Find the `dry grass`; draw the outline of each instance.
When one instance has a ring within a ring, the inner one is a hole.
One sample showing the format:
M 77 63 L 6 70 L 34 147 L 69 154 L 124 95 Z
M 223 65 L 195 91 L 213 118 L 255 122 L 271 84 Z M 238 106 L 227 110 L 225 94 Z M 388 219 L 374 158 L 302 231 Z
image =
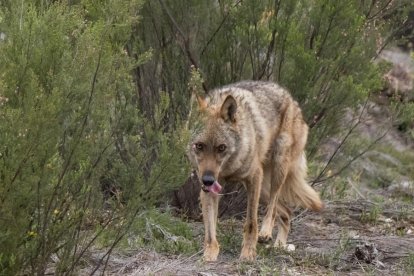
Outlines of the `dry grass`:
M 414 267 L 414 210 L 411 205 L 397 202 L 377 203 L 364 200 L 342 200 L 326 202 L 326 208 L 322 213 L 304 212 L 298 211 L 296 219 L 292 222 L 292 232 L 288 243 L 294 243 L 297 249 L 293 252 L 287 252 L 269 248 L 264 245 L 258 245 L 258 260 L 254 263 L 246 263 L 237 261 L 240 252 L 242 220 L 227 219 L 219 223 L 219 239 L 221 243 L 221 253 L 217 263 L 206 263 L 202 261 L 202 251 L 196 252 L 190 255 L 176 255 L 164 253 L 158 253 L 154 250 L 141 250 L 119 251 L 113 254 L 109 260 L 105 275 L 381 275 L 409 275 Z M 78 272 L 82 275 L 88 275 L 104 253 L 97 251 L 90 253 L 86 260 L 85 267 Z M 190 224 L 196 234 L 195 238 L 201 245 L 202 239 L 201 222 L 194 222 Z M 364 219 L 364 215 L 374 207 L 381 204 L 374 219 Z M 103 273 L 98 270 L 96 275 Z

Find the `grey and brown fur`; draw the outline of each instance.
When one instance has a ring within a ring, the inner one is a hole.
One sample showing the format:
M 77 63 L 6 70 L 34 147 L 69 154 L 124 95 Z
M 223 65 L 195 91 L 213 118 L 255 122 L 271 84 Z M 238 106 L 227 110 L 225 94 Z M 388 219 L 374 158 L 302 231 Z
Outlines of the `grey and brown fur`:
M 318 194 L 305 182 L 307 166 L 304 150 L 307 141 L 308 127 L 302 116 L 301 109 L 286 90 L 275 83 L 265 82 L 244 81 L 210 91 L 206 97 L 197 97 L 198 105 L 198 118 L 188 150 L 188 156 L 202 183 L 207 176 L 221 183 L 228 181 L 241 181 L 247 190 L 247 211 L 243 234 L 243 243 L 240 258 L 246 260 L 254 260 L 256 256 L 256 245 L 258 240 L 265 241 L 272 241 L 272 230 L 276 221 L 279 227 L 274 246 L 286 246 L 287 238 L 290 227 L 291 211 L 290 207 L 298 205 L 314 210 L 321 210 L 323 206 Z M 216 238 L 217 215 L 219 195 L 201 190 L 200 195 L 205 232 L 204 260 L 216 261 L 219 251 L 219 244 Z M 258 229 L 258 210 L 259 198 L 267 205 L 267 211 L 259 233 Z

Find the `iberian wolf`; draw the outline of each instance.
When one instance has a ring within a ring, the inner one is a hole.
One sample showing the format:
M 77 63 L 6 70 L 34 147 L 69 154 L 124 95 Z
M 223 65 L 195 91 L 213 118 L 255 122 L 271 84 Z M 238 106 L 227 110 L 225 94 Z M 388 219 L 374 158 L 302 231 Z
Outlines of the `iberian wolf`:
M 204 259 L 208 261 L 215 261 L 219 253 L 219 246 L 216 236 L 218 206 L 222 185 L 229 181 L 237 181 L 243 183 L 247 191 L 247 211 L 243 234 L 243 243 L 240 258 L 244 260 L 254 260 L 256 256 L 256 245 L 258 240 L 265 242 L 272 240 L 272 232 L 275 221 L 278 225 L 278 232 L 274 246 L 286 246 L 288 234 L 290 229 L 291 207 L 299 205 L 312 210 L 320 210 L 323 206 L 318 194 L 306 182 L 307 165 L 304 150 L 307 141 L 308 127 L 303 118 L 300 107 L 285 89 L 274 83 L 268 82 L 244 81 L 210 91 L 206 96 L 196 96 L 197 101 L 191 141 L 188 148 L 188 156 L 198 175 L 201 185 L 200 195 L 205 232 Z M 267 210 L 260 231 L 258 231 L 258 211 L 259 199 L 266 204 Z

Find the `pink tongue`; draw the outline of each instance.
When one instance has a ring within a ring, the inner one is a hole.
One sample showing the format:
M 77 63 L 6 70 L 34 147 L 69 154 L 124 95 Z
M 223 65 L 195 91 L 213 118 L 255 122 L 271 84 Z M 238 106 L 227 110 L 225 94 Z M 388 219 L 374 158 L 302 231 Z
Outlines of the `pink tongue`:
M 215 193 L 213 194 L 218 194 L 221 190 L 222 188 L 220 184 L 216 181 L 210 186 L 207 186 L 207 190 L 210 192 Z

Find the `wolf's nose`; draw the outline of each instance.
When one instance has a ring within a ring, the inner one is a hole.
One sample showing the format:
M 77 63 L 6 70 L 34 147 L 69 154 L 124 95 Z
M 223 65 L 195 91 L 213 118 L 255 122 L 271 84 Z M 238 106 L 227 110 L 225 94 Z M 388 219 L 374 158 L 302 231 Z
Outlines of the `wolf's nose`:
M 215 183 L 215 178 L 212 172 L 206 172 L 202 177 L 202 181 L 205 186 L 209 186 L 213 185 L 214 181 Z

